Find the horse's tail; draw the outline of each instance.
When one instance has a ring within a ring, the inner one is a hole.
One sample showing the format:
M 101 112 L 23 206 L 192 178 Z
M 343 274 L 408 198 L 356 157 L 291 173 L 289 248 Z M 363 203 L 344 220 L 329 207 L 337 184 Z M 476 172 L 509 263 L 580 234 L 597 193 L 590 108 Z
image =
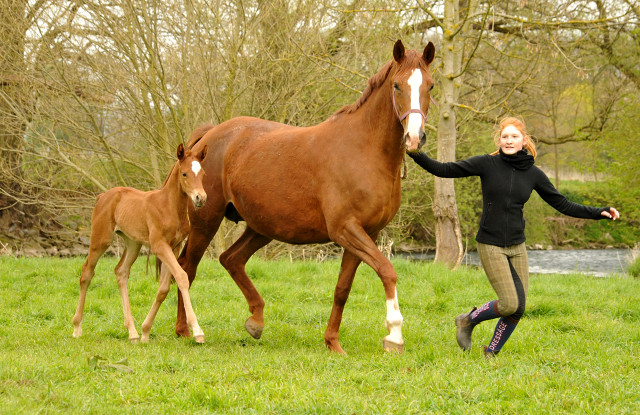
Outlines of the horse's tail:
M 186 145 L 186 150 L 190 150 L 206 133 L 214 127 L 214 125 L 210 123 L 206 123 L 201 125 L 194 130 L 191 134 L 189 139 Z

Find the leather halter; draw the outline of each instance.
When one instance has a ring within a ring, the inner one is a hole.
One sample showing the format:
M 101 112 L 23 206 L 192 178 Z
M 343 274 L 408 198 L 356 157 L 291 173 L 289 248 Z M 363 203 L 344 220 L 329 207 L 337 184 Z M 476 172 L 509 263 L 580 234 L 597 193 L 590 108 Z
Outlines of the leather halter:
M 428 109 L 426 114 L 420 109 L 411 109 L 400 115 L 396 105 L 395 94 L 394 88 L 392 88 L 392 100 L 394 109 L 398 118 L 401 123 L 409 114 L 413 113 L 417 113 L 421 115 L 422 115 L 424 121 L 426 124 L 428 112 Z M 433 104 L 437 106 L 438 105 L 434 98 L 430 95 L 430 99 Z

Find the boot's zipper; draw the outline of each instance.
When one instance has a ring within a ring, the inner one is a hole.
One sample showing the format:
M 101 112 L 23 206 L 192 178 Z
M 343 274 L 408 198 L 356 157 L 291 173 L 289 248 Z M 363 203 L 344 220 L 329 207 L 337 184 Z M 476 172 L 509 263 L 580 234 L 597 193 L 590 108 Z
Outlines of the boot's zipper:
M 508 221 L 509 212 L 509 208 L 511 196 L 513 185 L 513 183 L 515 168 L 512 168 L 512 171 L 510 183 L 510 187 L 508 199 L 506 209 L 506 216 L 505 221 L 506 219 L 505 236 L 505 242 L 504 247 L 506 248 L 508 245 L 507 241 L 508 239 L 509 219 Z

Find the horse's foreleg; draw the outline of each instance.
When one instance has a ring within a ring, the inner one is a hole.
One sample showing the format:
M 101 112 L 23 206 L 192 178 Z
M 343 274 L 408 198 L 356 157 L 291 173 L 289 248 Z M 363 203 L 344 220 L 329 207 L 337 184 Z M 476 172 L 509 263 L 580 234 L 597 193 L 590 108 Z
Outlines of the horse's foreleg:
M 221 214 L 220 221 L 205 227 L 192 227 L 189 235 L 178 260 L 178 262 L 187 274 L 188 278 L 188 287 L 190 287 L 196 276 L 197 267 L 216 232 L 223 217 Z M 191 336 L 187 319 L 183 298 L 179 289 L 178 294 L 178 299 L 177 314 L 175 332 L 178 336 L 187 337 Z
M 256 251 L 269 243 L 271 239 L 255 232 L 251 228 L 247 227 L 245 231 L 232 246 L 220 255 L 219 261 L 229 273 L 244 295 L 249 305 L 249 309 L 252 314 L 245 322 L 245 329 L 256 339 L 260 339 L 264 326 L 264 317 L 263 312 L 265 303 L 246 273 L 245 269 L 245 265 L 249 259 Z
M 123 235 L 123 238 L 125 242 L 125 248 L 121 259 L 115 269 L 115 272 L 121 295 L 124 318 L 124 324 L 128 331 L 129 335 L 129 340 L 132 342 L 137 342 L 139 337 L 131 311 L 128 293 L 128 281 L 131 267 L 138 257 L 142 245 L 136 242 Z
M 347 250 L 353 253 L 364 262 L 373 268 L 380 278 L 384 288 L 386 297 L 387 313 L 385 325 L 389 333 L 383 340 L 383 346 L 386 351 L 393 351 L 402 352 L 404 343 L 401 330 L 403 318 L 400 312 L 396 289 L 397 275 L 390 261 L 380 252 L 371 236 L 367 234 L 361 226 L 354 222 L 349 222 L 342 225 L 333 235 L 332 239 Z
M 339 329 L 345 304 L 346 304 L 352 285 L 357 268 L 361 261 L 357 256 L 346 250 L 344 251 L 338 281 L 335 289 L 333 306 L 325 334 L 325 344 L 330 350 L 340 353 L 345 353 L 339 343 Z
M 100 238 L 100 235 L 92 233 L 91 241 L 88 256 L 82 268 L 80 280 L 80 294 L 77 308 L 73 320 L 74 328 L 73 337 L 81 337 L 82 333 L 82 328 L 83 312 L 87 291 L 95 272 L 96 265 L 100 258 L 108 248 L 111 242 L 112 237 L 110 234 Z
M 194 340 L 198 343 L 204 343 L 204 334 L 198 324 L 197 319 L 191 304 L 189 292 L 189 282 L 187 273 L 182 268 L 176 259 L 169 245 L 164 241 L 154 244 L 152 247 L 153 252 L 163 262 L 163 266 L 168 267 L 169 271 L 173 275 L 184 302 L 187 323 L 193 332 Z

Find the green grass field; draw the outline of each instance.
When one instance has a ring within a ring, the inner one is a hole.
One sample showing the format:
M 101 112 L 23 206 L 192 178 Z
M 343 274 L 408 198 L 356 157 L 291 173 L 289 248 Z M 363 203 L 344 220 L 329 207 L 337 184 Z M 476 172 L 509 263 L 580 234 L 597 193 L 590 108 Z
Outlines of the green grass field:
M 404 322 L 405 349 L 402 355 L 383 352 L 385 301 L 381 283 L 369 266 L 361 265 L 345 310 L 340 336 L 347 355 L 332 354 L 324 348 L 323 339 L 340 262 L 334 261 L 319 263 L 251 260 L 246 269 L 266 301 L 266 326 L 261 340 L 253 340 L 242 326 L 249 313 L 243 295 L 219 264 L 211 259 L 202 263 L 191 295 L 197 316 L 207 338 L 202 346 L 173 335 L 176 306 L 175 285 L 157 317 L 149 344 L 129 344 L 123 324 L 121 302 L 113 270 L 117 260 L 110 258 L 101 260 L 87 297 L 82 339 L 72 339 L 72 317 L 77 303 L 79 272 L 84 259 L 18 259 L 4 257 L 0 259 L 0 413 L 105 413 L 338 414 L 400 414 L 445 413 L 492 414 L 561 413 L 602 414 L 639 413 L 640 404 L 640 281 L 626 277 L 596 278 L 580 275 L 532 275 L 527 313 L 500 355 L 492 362 L 485 361 L 480 350 L 493 333 L 493 322 L 482 323 L 474 333 L 474 349 L 470 354 L 460 351 L 455 341 L 454 316 L 495 297 L 482 271 L 471 267 L 453 272 L 437 265 L 399 260 L 393 262 L 399 275 L 398 293 Z M 152 303 L 157 287 L 154 274 L 145 275 L 145 260 L 141 257 L 134 267 L 129 285 L 132 308 L 138 330 Z M 126 364 L 107 366 L 127 358 Z

